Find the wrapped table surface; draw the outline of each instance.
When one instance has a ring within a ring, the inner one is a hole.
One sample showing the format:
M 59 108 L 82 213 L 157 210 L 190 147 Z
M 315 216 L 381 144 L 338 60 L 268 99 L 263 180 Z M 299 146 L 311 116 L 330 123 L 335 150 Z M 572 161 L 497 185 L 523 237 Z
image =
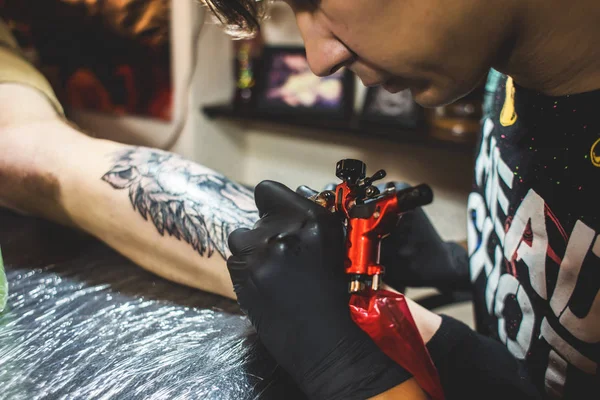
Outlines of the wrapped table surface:
M 304 398 L 282 369 L 278 367 L 258 341 L 249 323 L 233 301 L 166 281 L 134 265 L 102 244 L 92 240 L 73 241 L 69 231 L 36 221 L 35 227 L 24 233 L 21 226 L 27 219 L 0 212 L 0 242 L 5 254 L 5 266 L 9 287 L 8 303 L 0 318 L 0 399 L 225 399 L 300 399 Z M 72 247 L 57 258 L 54 245 L 47 242 L 49 229 L 56 241 L 70 241 Z M 39 225 L 47 230 L 40 233 Z

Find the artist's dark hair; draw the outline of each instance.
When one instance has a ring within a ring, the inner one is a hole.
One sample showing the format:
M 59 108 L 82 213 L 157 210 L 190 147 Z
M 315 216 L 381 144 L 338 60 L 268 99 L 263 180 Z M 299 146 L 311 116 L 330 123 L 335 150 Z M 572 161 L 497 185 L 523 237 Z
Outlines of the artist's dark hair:
M 259 28 L 260 22 L 265 16 L 267 4 L 270 0 L 202 0 L 203 3 L 207 5 L 219 22 L 224 26 L 227 33 L 237 38 L 241 38 L 253 36 Z

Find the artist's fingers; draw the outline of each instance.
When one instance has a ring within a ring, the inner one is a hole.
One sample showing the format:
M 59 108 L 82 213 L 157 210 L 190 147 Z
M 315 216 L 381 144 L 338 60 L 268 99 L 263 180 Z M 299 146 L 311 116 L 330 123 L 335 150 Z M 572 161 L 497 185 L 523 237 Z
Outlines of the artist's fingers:
M 255 189 L 255 199 L 259 212 L 261 218 L 266 215 L 281 213 L 308 213 L 320 207 L 311 201 L 296 193 L 281 183 L 266 180 L 258 184 Z
M 296 189 L 296 193 L 306 198 L 309 198 L 313 196 L 318 194 L 319 192 L 305 185 L 301 185 Z
M 251 251 L 254 247 L 254 233 L 252 230 L 245 228 L 241 228 L 234 231 L 229 235 L 228 240 L 228 245 L 230 250 L 232 254 L 236 256 L 245 254 Z
M 233 255 L 228 258 L 226 263 L 233 287 L 237 297 L 239 298 L 240 294 L 243 293 L 248 284 L 251 280 L 250 278 L 251 274 L 250 267 L 245 258 Z

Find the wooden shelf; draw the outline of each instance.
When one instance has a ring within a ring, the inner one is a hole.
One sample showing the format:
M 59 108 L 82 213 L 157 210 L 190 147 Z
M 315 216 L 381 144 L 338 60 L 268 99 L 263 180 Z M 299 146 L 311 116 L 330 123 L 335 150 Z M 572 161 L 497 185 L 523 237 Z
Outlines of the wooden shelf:
M 427 130 L 422 129 L 418 130 L 398 127 L 387 124 L 362 121 L 356 116 L 345 119 L 318 116 L 292 115 L 260 113 L 255 111 L 247 111 L 235 110 L 232 105 L 226 104 L 204 106 L 201 111 L 211 119 L 221 118 L 235 121 L 244 122 L 274 124 L 282 127 L 293 128 L 299 128 L 315 130 L 323 130 L 363 137 L 384 139 L 396 143 L 409 143 L 433 147 L 444 148 L 468 152 L 473 152 L 475 144 L 439 139 L 431 136 Z

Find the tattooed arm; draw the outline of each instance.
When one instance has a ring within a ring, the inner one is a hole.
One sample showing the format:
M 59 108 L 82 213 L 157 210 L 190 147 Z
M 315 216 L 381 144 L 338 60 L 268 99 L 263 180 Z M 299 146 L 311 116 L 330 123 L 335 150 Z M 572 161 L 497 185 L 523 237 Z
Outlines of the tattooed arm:
M 216 253 L 223 259 L 227 259 L 230 254 L 227 244 L 227 238 L 232 231 L 240 227 L 252 226 L 256 220 L 257 214 L 252 196 L 248 189 L 204 167 L 186 160 L 175 154 L 149 148 L 133 147 L 114 152 L 114 162 L 111 169 L 101 178 L 117 190 L 126 190 L 132 206 L 145 220 L 151 221 L 162 236 L 168 235 L 184 241 L 202 256 L 211 257 Z
M 182 260 L 182 268 L 172 265 L 175 255 L 169 255 L 162 265 L 154 267 L 149 260 L 141 264 L 169 279 L 232 297 L 231 284 L 222 266 L 230 254 L 227 244 L 228 235 L 237 228 L 252 226 L 258 217 L 252 194 L 250 190 L 207 168 L 184 159 L 178 155 L 154 149 L 139 147 L 126 147 L 110 153 L 111 165 L 101 179 L 114 191 L 113 196 L 126 197 L 130 203 L 125 218 L 143 218 L 147 229 L 154 229 L 161 237 L 156 244 L 162 248 L 163 256 L 178 249 L 193 262 L 189 271 L 184 269 L 188 263 Z M 190 248 L 196 253 L 191 255 Z M 130 258 L 136 259 L 135 253 Z
M 167 279 L 233 298 L 234 294 L 225 261 L 229 254 L 227 239 L 230 232 L 240 227 L 251 227 L 258 218 L 252 192 L 242 186 L 207 168 L 184 159 L 174 154 L 153 149 L 127 146 L 106 140 L 95 139 L 81 133 L 60 119 L 49 116 L 42 119 L 29 115 L 25 124 L 0 124 L 0 204 L 24 213 L 36 215 L 79 228 L 100 239 L 142 267 Z M 22 88 L 10 97 L 16 103 L 33 105 L 39 95 L 30 89 Z

